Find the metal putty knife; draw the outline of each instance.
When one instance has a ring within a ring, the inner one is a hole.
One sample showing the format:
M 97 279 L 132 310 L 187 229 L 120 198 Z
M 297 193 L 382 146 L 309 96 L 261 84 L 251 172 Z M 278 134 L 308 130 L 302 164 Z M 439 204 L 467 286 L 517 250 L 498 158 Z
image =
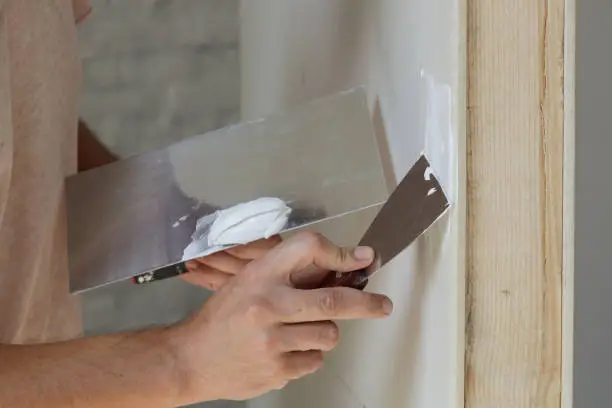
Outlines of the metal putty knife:
M 322 283 L 321 287 L 330 287 L 343 286 L 363 289 L 367 284 L 369 277 L 405 249 L 446 213 L 450 206 L 449 202 L 439 182 L 433 173 L 429 162 L 425 156 L 421 156 L 393 192 L 361 239 L 359 245 L 372 247 L 376 253 L 376 259 L 370 267 L 348 273 L 331 272 Z
M 185 270 L 184 250 L 191 243 L 198 219 L 214 214 L 217 210 L 262 197 L 278 197 L 285 201 L 293 210 L 286 229 L 295 229 L 364 209 L 383 205 L 388 196 L 381 159 L 370 116 L 364 88 L 357 88 L 320 99 L 285 112 L 276 113 L 263 119 L 227 127 L 177 143 L 166 148 L 126 159 L 116 163 L 72 176 L 66 180 L 68 223 L 68 249 L 71 292 L 79 292 L 117 281 L 134 277 L 152 280 L 175 275 Z

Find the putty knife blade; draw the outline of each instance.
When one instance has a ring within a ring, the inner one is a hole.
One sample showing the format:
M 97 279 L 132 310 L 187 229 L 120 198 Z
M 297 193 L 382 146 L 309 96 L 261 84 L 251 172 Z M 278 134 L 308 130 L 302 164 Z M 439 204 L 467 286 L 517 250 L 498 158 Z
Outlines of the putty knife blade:
M 425 155 L 421 155 L 389 197 L 358 244 L 372 247 L 376 253 L 376 260 L 370 267 L 349 273 L 330 273 L 321 285 L 325 287 L 345 286 L 363 289 L 367 283 L 369 277 L 394 258 L 426 231 L 439 219 L 445 214 L 450 207 L 450 203 L 433 171 L 429 162 Z

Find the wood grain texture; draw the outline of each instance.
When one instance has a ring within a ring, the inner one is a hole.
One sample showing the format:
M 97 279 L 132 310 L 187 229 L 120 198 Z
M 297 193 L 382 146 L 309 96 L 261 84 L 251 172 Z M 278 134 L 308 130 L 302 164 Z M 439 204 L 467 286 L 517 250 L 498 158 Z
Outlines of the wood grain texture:
M 560 407 L 561 387 L 563 232 L 564 84 L 564 0 L 518 0 L 511 2 L 493 2 L 485 0 L 469 0 L 468 5 L 468 172 L 466 343 L 466 383 L 465 406 L 469 408 Z

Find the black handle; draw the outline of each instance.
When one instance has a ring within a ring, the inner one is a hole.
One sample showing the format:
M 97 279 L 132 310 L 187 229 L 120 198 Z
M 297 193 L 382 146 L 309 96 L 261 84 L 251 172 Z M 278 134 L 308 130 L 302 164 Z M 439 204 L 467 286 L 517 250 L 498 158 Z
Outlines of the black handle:
M 363 290 L 366 286 L 368 282 L 369 274 L 368 268 L 364 268 L 358 270 L 346 273 L 334 272 L 330 272 L 322 282 L 321 287 L 348 287 L 360 290 Z
M 348 287 L 360 290 L 364 290 L 369 281 L 370 276 L 381 268 L 382 264 L 380 253 L 377 251 L 373 262 L 367 267 L 346 273 L 336 272 L 331 272 L 326 276 L 321 285 L 321 287 Z
M 367 286 L 372 271 L 376 266 L 376 262 L 368 267 L 346 273 L 334 272 L 330 272 L 324 279 L 319 287 L 350 287 L 355 289 L 362 290 Z M 135 284 L 144 284 L 169 278 L 185 273 L 189 271 L 184 261 L 176 264 L 157 269 L 154 271 L 135 276 L 132 279 Z
M 138 275 L 133 277 L 132 279 L 135 284 L 143 284 L 161 280 L 176 276 L 188 272 L 188 269 L 184 261 L 179 263 L 160 268 L 154 271 Z

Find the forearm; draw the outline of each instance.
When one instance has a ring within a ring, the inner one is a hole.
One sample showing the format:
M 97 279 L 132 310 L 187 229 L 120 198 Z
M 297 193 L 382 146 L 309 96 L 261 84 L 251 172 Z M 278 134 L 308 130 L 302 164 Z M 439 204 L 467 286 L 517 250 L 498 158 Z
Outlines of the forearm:
M 89 127 L 81 120 L 79 120 L 78 129 L 78 154 L 77 159 L 79 172 L 88 170 L 108 164 L 109 164 L 117 160 L 117 157 L 105 146 L 99 141 Z
M 155 329 L 139 332 L 95 337 L 43 345 L 0 345 L 0 407 L 86 407 L 91 408 L 116 406 L 135 407 L 171 407 L 181 405 L 182 371 L 178 365 L 176 356 L 167 338 L 169 329 Z

